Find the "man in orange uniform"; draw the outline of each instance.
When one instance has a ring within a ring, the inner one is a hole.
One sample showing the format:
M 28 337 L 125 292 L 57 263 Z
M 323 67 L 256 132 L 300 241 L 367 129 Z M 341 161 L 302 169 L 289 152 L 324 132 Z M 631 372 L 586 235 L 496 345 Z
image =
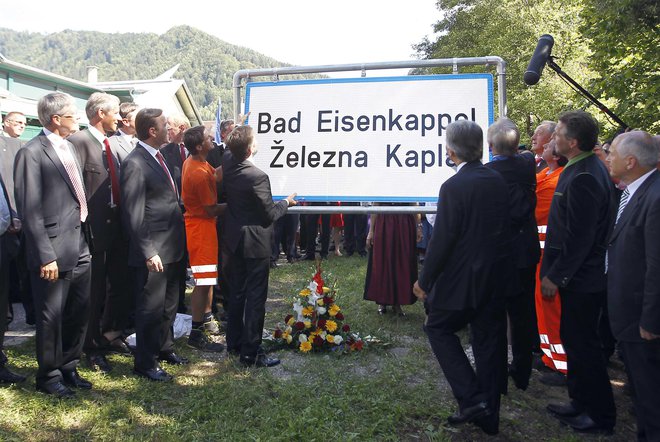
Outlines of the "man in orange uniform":
M 224 350 L 224 346 L 211 341 L 206 334 L 204 323 L 213 321 L 211 309 L 212 289 L 218 280 L 218 239 L 216 229 L 216 217 L 222 214 L 226 205 L 217 203 L 217 192 L 216 183 L 222 179 L 221 168 L 214 169 L 206 160 L 209 151 L 213 148 L 212 137 L 202 125 L 186 130 L 183 137 L 184 143 L 190 155 L 182 165 L 182 197 L 185 210 L 184 215 L 189 259 L 195 282 L 195 287 L 191 296 L 192 316 L 192 330 L 187 344 L 202 351 L 219 352 Z
M 540 288 L 540 279 L 537 279 L 535 296 L 538 326 L 541 348 L 543 352 L 542 361 L 552 371 L 543 375 L 540 379 L 542 383 L 556 386 L 565 385 L 565 377 L 567 365 L 566 356 L 561 342 L 559 329 L 561 310 L 561 304 L 559 296 L 550 299 L 542 296 Z M 549 166 L 536 174 L 537 186 L 536 190 L 537 200 L 535 215 L 539 230 L 539 239 L 541 243 L 541 249 L 543 254 L 548 217 L 551 203 L 559 177 L 568 159 L 556 153 L 554 140 L 545 144 L 542 154 L 542 159 Z M 539 278 L 540 262 L 537 268 L 537 278 Z

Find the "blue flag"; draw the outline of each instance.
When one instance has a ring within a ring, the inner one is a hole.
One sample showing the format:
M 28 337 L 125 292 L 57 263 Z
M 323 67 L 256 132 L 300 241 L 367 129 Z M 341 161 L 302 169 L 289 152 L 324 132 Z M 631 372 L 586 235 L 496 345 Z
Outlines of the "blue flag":
M 221 112 L 222 107 L 221 98 L 219 98 L 218 101 L 218 105 L 215 120 L 215 140 L 214 140 L 217 145 L 219 145 L 222 143 L 221 136 L 221 125 L 222 121 Z

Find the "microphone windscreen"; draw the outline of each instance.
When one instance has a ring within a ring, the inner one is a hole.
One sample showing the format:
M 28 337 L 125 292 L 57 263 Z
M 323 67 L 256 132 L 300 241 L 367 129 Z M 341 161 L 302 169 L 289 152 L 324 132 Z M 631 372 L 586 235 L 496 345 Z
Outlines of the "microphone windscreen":
M 540 38 L 530 61 L 527 69 L 524 74 L 524 82 L 529 86 L 537 84 L 540 80 L 541 74 L 551 54 L 551 51 L 554 44 L 554 40 L 552 36 L 548 34 L 544 34 Z

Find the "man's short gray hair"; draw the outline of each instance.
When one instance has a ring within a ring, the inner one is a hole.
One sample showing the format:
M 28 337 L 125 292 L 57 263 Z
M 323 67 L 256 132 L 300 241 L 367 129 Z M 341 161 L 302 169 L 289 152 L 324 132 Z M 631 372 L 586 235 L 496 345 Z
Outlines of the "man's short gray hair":
M 516 125 L 513 121 L 504 117 L 499 119 L 488 128 L 487 135 L 487 142 L 491 147 L 494 154 L 515 155 L 518 149 L 520 138 L 520 134 Z
M 95 118 L 99 110 L 106 112 L 116 109 L 119 110 L 120 102 L 119 97 L 103 92 L 94 92 L 88 99 L 85 108 L 86 115 L 89 121 Z
M 553 135 L 557 125 L 557 123 L 553 121 L 547 120 L 545 120 L 540 123 L 538 127 L 543 127 L 547 131 L 548 135 Z
M 68 111 L 75 112 L 76 109 L 75 102 L 72 96 L 66 93 L 60 92 L 54 92 L 44 95 L 38 102 L 37 108 L 38 112 L 38 117 L 40 122 L 43 127 L 50 127 L 51 123 L 52 117 L 56 115 L 63 115 Z
M 480 126 L 473 122 L 468 120 L 458 120 L 448 125 L 446 131 L 446 141 L 447 147 L 451 148 L 455 153 L 456 157 L 462 161 L 468 162 L 482 159 L 483 153 L 483 131 Z
M 647 133 L 643 131 L 631 131 L 620 135 L 615 138 L 615 141 L 618 141 L 617 149 L 620 157 L 632 156 L 636 158 L 639 164 L 646 169 L 654 169 L 658 162 L 658 150 L 652 137 Z
M 176 113 L 168 116 L 168 122 L 171 126 L 175 126 L 178 127 L 182 125 L 186 127 L 186 128 L 190 128 L 191 126 L 189 119 L 183 114 L 181 113 Z

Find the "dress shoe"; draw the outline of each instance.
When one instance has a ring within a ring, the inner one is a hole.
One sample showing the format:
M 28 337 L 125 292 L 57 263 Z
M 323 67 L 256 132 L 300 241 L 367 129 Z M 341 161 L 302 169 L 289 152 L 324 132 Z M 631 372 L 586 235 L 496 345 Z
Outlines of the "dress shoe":
M 276 358 L 269 357 L 264 354 L 259 354 L 255 357 L 243 356 L 240 357 L 240 361 L 244 366 L 267 367 L 272 367 L 280 364 L 280 360 Z
M 467 407 L 462 410 L 459 410 L 447 418 L 447 422 L 452 425 L 462 424 L 462 423 L 475 421 L 480 418 L 483 418 L 491 414 L 486 402 L 480 402 L 475 405 Z
M 600 434 L 609 435 L 613 434 L 613 428 L 604 426 L 596 423 L 586 412 L 584 412 L 576 416 L 570 417 L 561 417 L 559 418 L 561 422 L 572 427 L 574 431 L 582 433 Z
M 386 314 L 387 310 L 387 307 L 384 305 L 379 305 L 378 308 L 378 313 L 379 315 L 383 315 Z
M 582 410 L 578 409 L 571 403 L 565 404 L 561 404 L 551 403 L 546 406 L 546 408 L 549 412 L 558 417 L 574 417 L 582 413 Z
M 189 363 L 188 359 L 175 353 L 173 350 L 172 352 L 160 353 L 158 359 L 173 365 L 184 365 Z
M 101 371 L 105 373 L 109 373 L 112 369 L 112 367 L 106 357 L 102 354 L 88 354 L 86 358 L 87 360 L 87 365 L 93 370 L 97 371 Z
M 0 366 L 0 384 L 13 384 L 23 382 L 26 380 L 26 377 L 12 372 L 4 366 Z
M 405 317 L 406 315 L 403 311 L 401 307 L 402 306 L 396 305 L 394 306 L 393 307 L 393 311 L 397 316 L 401 317 Z
M 172 381 L 173 377 L 160 367 L 155 367 L 147 370 L 143 370 L 136 368 L 132 371 L 137 375 L 148 379 L 153 381 L 164 382 L 168 382 Z
M 270 261 L 270 268 L 273 269 L 278 268 L 279 266 L 279 264 L 275 261 Z
M 481 429 L 485 433 L 489 435 L 497 435 L 499 431 L 499 417 L 495 414 L 489 414 L 489 415 L 476 419 L 472 422 Z
M 200 329 L 192 329 L 187 342 L 188 346 L 190 346 L 196 349 L 206 352 L 220 352 L 224 351 L 224 345 L 211 341 L 204 331 Z
M 52 395 L 59 398 L 67 398 L 75 396 L 74 391 L 69 388 L 61 382 L 59 381 L 45 384 L 41 384 L 37 383 L 36 390 L 44 393 Z
M 124 355 L 132 355 L 131 351 L 128 346 L 121 338 L 117 338 L 111 341 L 102 336 L 100 344 L 100 350 L 109 353 Z
M 81 377 L 76 369 L 70 371 L 62 372 L 63 383 L 70 387 L 79 388 L 89 390 L 92 388 L 92 383 L 88 381 Z
M 550 386 L 554 386 L 563 387 L 567 385 L 566 377 L 563 373 L 559 372 L 551 372 L 549 373 L 543 373 L 539 380 L 542 384 Z

